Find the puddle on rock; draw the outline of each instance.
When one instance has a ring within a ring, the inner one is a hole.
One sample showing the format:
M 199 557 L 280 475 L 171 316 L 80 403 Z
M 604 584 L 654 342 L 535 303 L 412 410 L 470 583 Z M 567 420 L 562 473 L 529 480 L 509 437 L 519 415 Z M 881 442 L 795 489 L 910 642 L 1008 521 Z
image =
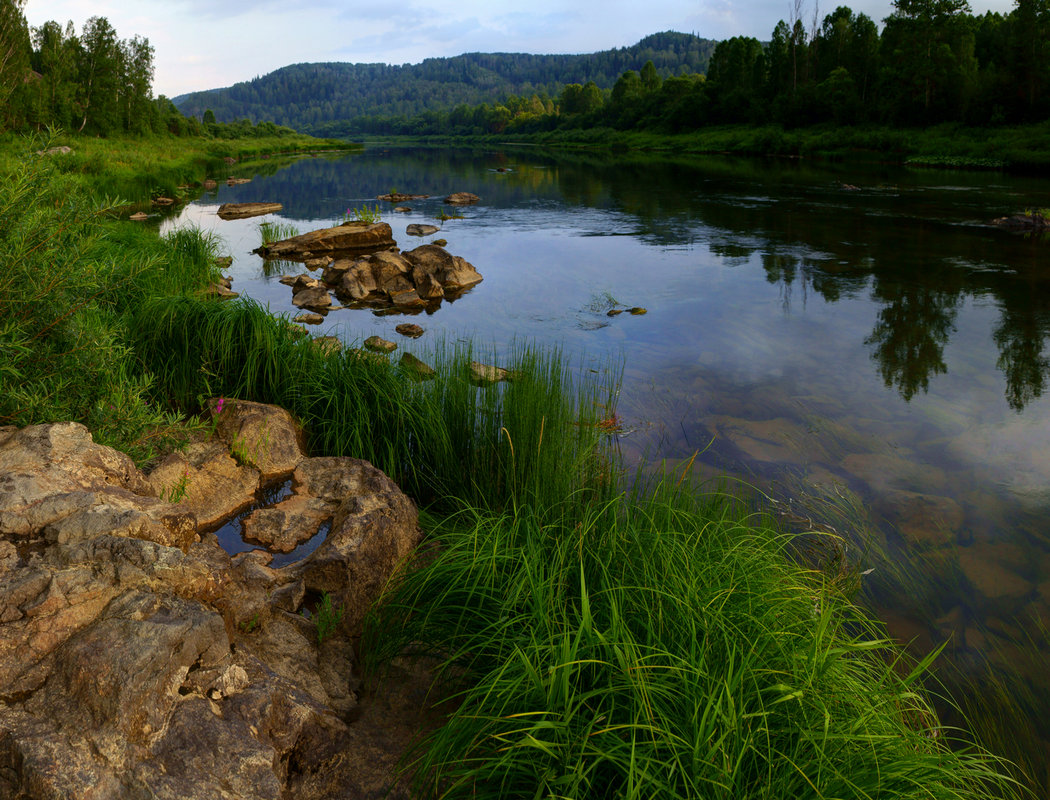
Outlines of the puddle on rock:
M 270 551 L 260 545 L 245 541 L 243 537 L 243 521 L 256 510 L 273 506 L 294 495 L 291 478 L 284 481 L 272 483 L 259 489 L 256 494 L 257 500 L 248 507 L 225 522 L 213 532 L 222 548 L 232 556 L 252 550 Z M 318 533 L 288 553 L 272 553 L 271 568 L 279 568 L 305 558 L 324 542 L 331 529 L 331 519 L 319 526 Z

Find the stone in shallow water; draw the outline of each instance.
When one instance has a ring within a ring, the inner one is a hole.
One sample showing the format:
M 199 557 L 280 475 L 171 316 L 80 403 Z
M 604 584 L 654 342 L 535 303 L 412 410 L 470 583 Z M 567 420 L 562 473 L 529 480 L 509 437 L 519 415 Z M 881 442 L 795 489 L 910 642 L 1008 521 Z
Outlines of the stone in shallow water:
M 310 312 L 312 313 L 302 313 L 293 318 L 294 322 L 298 323 L 314 325 L 322 323 L 325 318 L 322 314 Z
M 412 376 L 421 379 L 429 379 L 435 377 L 436 371 L 431 367 L 410 353 L 404 353 L 400 362 L 403 368 Z
M 372 351 L 389 353 L 396 349 L 397 345 L 393 342 L 384 339 L 376 335 L 366 338 L 363 345 Z
M 412 338 L 418 338 L 423 335 L 424 329 L 418 325 L 410 323 L 401 323 L 394 328 L 396 332 L 404 336 Z

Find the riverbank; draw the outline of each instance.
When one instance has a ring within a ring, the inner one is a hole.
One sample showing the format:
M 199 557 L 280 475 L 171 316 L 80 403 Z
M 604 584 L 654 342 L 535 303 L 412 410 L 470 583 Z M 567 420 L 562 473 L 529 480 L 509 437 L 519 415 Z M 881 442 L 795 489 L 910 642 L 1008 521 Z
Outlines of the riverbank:
M 589 148 L 619 151 L 631 150 L 678 154 L 724 154 L 785 157 L 967 169 L 995 169 L 1045 173 L 1050 171 L 1050 123 L 1024 126 L 981 128 L 950 124 L 914 129 L 867 126 L 846 127 L 820 126 L 788 129 L 777 125 L 754 126 L 744 125 L 714 126 L 680 134 L 663 134 L 651 131 L 622 131 L 609 128 L 569 129 L 523 134 L 519 133 L 467 136 L 383 137 L 382 141 L 454 144 L 526 145 L 566 148 Z
M 470 348 L 435 355 L 436 379 L 416 383 L 386 360 L 323 352 L 292 327 L 251 303 L 222 303 L 199 295 L 214 274 L 219 242 L 187 232 L 192 248 L 170 241 L 147 244 L 146 233 L 102 218 L 45 163 L 34 161 L 1 191 L 0 208 L 9 213 L 0 229 L 0 259 L 23 271 L 3 283 L 4 319 L 19 321 L 6 332 L 2 395 L 16 400 L 2 411 L 16 422 L 99 418 L 115 436 L 134 419 L 144 432 L 127 440 L 150 441 L 149 413 L 163 413 L 172 425 L 207 425 L 193 418 L 213 396 L 277 402 L 304 424 L 313 456 L 353 454 L 383 468 L 426 510 L 422 523 L 436 558 L 395 586 L 364 641 L 376 675 L 406 644 L 422 641 L 447 660 L 445 674 L 463 680 L 464 701 L 426 751 L 435 772 L 418 774 L 463 795 L 574 794 L 581 796 L 791 796 L 806 794 L 982 797 L 993 787 L 1010 794 L 994 760 L 977 750 L 950 751 L 951 731 L 943 729 L 916 687 L 927 664 L 898 673 L 903 656 L 848 599 L 855 576 L 801 568 L 790 556 L 791 539 L 726 495 L 705 494 L 679 474 L 663 487 L 624 495 L 601 422 L 614 410 L 616 370 L 606 384 L 583 382 L 553 354 L 526 350 L 506 357 L 520 378 L 505 388 L 478 389 L 469 379 Z M 120 409 L 111 400 L 120 390 L 128 402 Z M 160 449 L 135 456 L 147 465 Z M 37 236 L 23 248 L 18 231 Z M 114 238 L 135 236 L 113 249 Z

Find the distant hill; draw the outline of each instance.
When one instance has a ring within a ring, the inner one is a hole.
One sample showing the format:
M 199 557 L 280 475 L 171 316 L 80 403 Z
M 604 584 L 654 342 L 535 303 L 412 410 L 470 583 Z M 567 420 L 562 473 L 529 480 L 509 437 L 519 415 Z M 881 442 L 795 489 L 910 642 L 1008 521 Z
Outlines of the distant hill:
M 609 89 L 626 69 L 638 71 L 651 59 L 662 77 L 705 72 L 717 41 L 671 31 L 649 35 L 633 46 L 579 55 L 540 55 L 509 53 L 471 53 L 449 58 L 434 58 L 407 65 L 328 63 L 295 64 L 230 87 L 186 94 L 173 98 L 175 104 L 185 115 L 200 118 L 209 108 L 220 123 L 246 118 L 254 122 L 269 120 L 308 133 L 331 129 L 330 123 L 368 117 L 412 116 L 427 111 L 447 110 L 459 104 L 494 103 L 509 95 L 557 95 L 564 84 L 594 81 L 600 88 Z

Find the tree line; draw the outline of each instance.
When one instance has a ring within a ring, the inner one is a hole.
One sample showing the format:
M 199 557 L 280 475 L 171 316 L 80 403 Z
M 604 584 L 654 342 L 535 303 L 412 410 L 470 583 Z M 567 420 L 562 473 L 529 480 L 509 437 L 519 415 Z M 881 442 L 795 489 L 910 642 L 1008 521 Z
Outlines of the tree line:
M 22 11 L 26 0 L 0 0 L 0 131 L 26 131 L 52 127 L 86 135 L 215 135 L 227 138 L 294 133 L 269 121 L 254 124 L 246 119 L 234 119 L 224 124 L 185 117 L 166 96 L 153 97 L 154 49 L 147 39 L 137 35 L 122 40 L 106 17 L 94 16 L 85 22 L 78 34 L 71 20 L 65 26 L 53 20 L 31 29 Z
M 500 101 L 457 106 L 441 112 L 332 119 L 314 126 L 312 132 L 326 135 L 385 134 L 477 134 L 598 128 L 641 129 L 678 133 L 718 124 L 779 124 L 790 127 L 814 124 L 921 126 L 949 122 L 983 126 L 1037 122 L 1050 119 L 1050 0 L 1017 0 L 1012 12 L 973 15 L 967 0 L 896 0 L 880 32 L 874 20 L 843 5 L 821 18 L 806 15 L 804 0 L 794 0 L 791 18 L 779 22 L 766 43 L 750 37 L 734 37 L 716 44 L 705 73 L 670 74 L 650 60 L 639 70 L 626 70 L 609 89 L 593 81 L 567 83 L 551 96 L 541 93 L 506 95 Z
M 624 70 L 637 69 L 650 60 L 665 77 L 704 71 L 717 42 L 689 34 L 666 32 L 649 35 L 633 46 L 580 55 L 540 55 L 517 53 L 471 53 L 449 58 L 429 58 L 418 64 L 401 65 L 333 63 L 292 64 L 260 77 L 225 88 L 174 97 L 174 102 L 187 115 L 200 117 L 210 109 L 220 121 L 238 118 L 267 119 L 307 132 L 320 133 L 330 121 L 381 117 L 407 117 L 445 111 L 460 105 L 473 106 L 511 95 L 538 96 L 543 102 L 557 96 L 563 83 L 577 81 L 610 89 Z

